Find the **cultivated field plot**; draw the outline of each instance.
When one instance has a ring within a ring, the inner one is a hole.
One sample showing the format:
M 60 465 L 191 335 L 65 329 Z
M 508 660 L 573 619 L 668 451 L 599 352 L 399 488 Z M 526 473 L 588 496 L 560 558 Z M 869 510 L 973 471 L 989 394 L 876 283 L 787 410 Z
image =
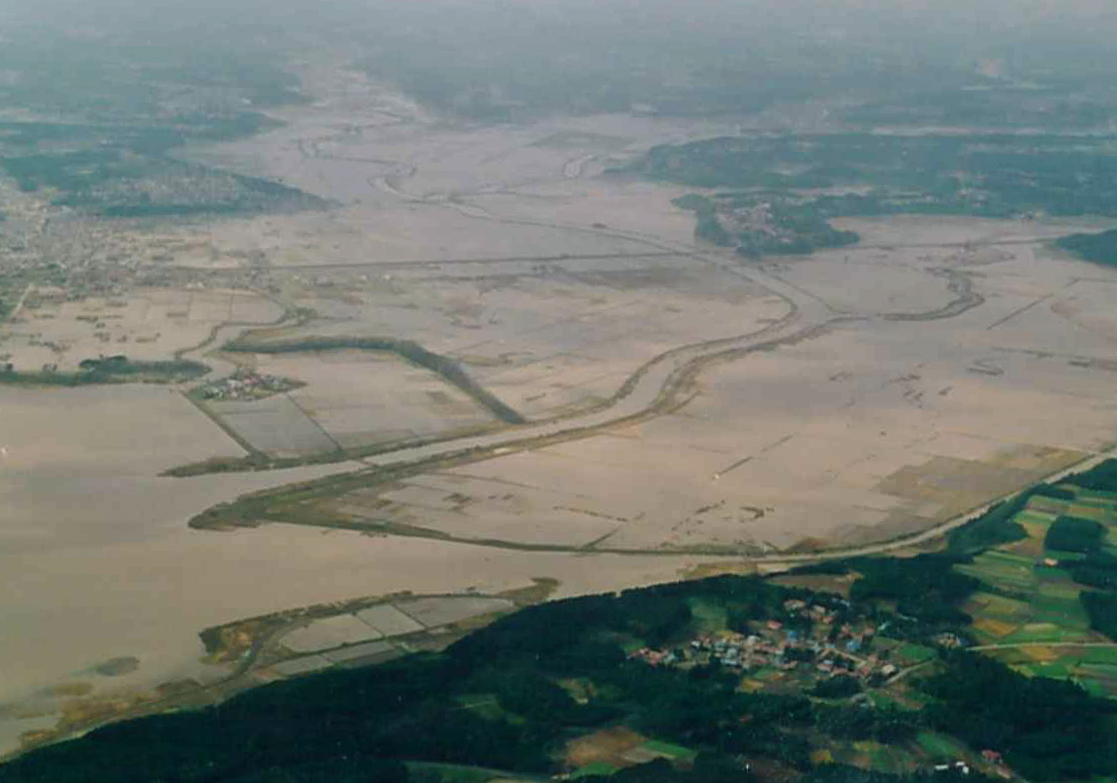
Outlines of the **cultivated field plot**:
M 1107 541 L 1117 533 L 1117 499 L 1062 483 L 1058 489 L 1075 494 L 1073 500 L 1041 496 L 1030 497 L 1027 507 L 1013 519 L 1024 528 L 1029 538 L 1000 546 L 976 557 L 972 563 L 956 566 L 957 571 L 979 578 L 997 592 L 976 592 L 961 608 L 974 618 L 972 629 L 979 643 L 1004 646 L 989 653 L 1027 674 L 1072 679 L 1098 695 L 1117 696 L 1117 646 L 1079 646 L 1108 644 L 1109 639 L 1091 630 L 1089 619 L 1079 597 L 1084 588 L 1075 582 L 1067 566 L 1083 556 L 1079 554 L 1061 552 L 1045 547 L 1044 540 L 1053 521 L 1060 515 L 1079 516 L 1085 509 L 1099 512 L 1095 519 L 1107 526 Z M 1105 544 L 1104 551 L 1112 552 L 1112 544 Z
M 434 436 L 450 436 L 474 431 L 496 423 L 495 417 L 473 399 L 431 371 L 416 366 L 392 354 L 372 351 L 340 350 L 278 355 L 248 354 L 258 372 L 298 380 L 308 385 L 283 395 L 255 401 L 227 401 L 202 403 L 251 446 L 272 456 L 303 456 L 345 448 L 357 448 Z
M 18 371 L 39 371 L 45 365 L 55 365 L 59 372 L 73 372 L 84 359 L 122 354 L 133 360 L 151 361 L 173 359 L 176 352 L 198 345 L 207 340 L 215 327 L 227 322 L 262 324 L 273 322 L 284 313 L 280 306 L 258 294 L 242 291 L 196 289 L 157 289 L 137 288 L 106 296 L 89 296 L 73 299 L 54 289 L 32 289 L 15 316 L 0 326 L 0 356 Z

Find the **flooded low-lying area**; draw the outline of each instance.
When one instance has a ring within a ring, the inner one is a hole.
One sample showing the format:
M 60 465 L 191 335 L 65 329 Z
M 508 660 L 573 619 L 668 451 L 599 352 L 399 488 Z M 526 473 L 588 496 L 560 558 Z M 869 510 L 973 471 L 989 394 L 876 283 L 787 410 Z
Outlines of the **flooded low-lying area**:
M 529 584 L 534 576 L 561 580 L 561 594 L 602 590 L 672 578 L 683 566 L 702 559 L 575 557 L 563 554 L 514 552 L 404 538 L 385 538 L 276 525 L 227 533 L 189 530 L 185 520 L 207 507 L 246 492 L 352 469 L 349 464 L 182 479 L 162 478 L 157 474 L 174 465 L 219 454 L 235 456 L 240 449 L 217 427 L 174 390 L 156 386 L 117 386 L 77 389 L 0 388 L 0 564 L 6 588 L 0 592 L 0 614 L 6 619 L 0 645 L 0 753 L 16 748 L 21 734 L 55 722 L 52 713 L 77 696 L 152 688 L 175 681 L 216 679 L 228 670 L 204 664 L 199 631 L 221 623 L 298 606 L 408 590 L 416 593 L 493 592 Z

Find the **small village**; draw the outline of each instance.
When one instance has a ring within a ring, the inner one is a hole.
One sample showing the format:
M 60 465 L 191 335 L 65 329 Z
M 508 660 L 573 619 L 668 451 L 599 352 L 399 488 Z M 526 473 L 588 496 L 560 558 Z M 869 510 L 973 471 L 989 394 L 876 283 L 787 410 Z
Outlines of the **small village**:
M 794 599 L 783 602 L 784 620 L 752 620 L 743 632 L 727 630 L 703 633 L 682 644 L 663 649 L 643 647 L 630 652 L 627 658 L 650 665 L 686 669 L 713 664 L 741 672 L 743 690 L 789 693 L 812 693 L 818 686 L 831 681 L 860 682 L 860 687 L 844 696 L 867 707 L 873 702 L 861 688 L 875 688 L 897 682 L 908 672 L 924 665 L 936 655 L 931 648 L 906 644 L 882 634 L 889 625 L 866 617 L 852 618 L 840 608 Z M 976 767 L 1005 779 L 1014 777 L 999 752 L 986 748 L 969 760 L 961 758 L 933 763 L 927 770 L 937 774 L 958 773 L 968 776 Z M 936 647 L 949 649 L 965 646 L 965 640 L 950 632 L 935 635 L 933 641 Z M 841 601 L 841 608 L 850 609 L 848 602 Z
M 303 383 L 291 379 L 265 374 L 259 374 L 247 368 L 239 368 L 230 376 L 201 387 L 195 391 L 202 399 L 217 401 L 252 401 L 287 392 L 302 387 Z
M 756 673 L 765 669 L 804 675 L 809 679 L 819 680 L 842 674 L 852 675 L 867 683 L 879 683 L 899 673 L 900 667 L 887 660 L 888 651 L 875 649 L 872 642 L 881 628 L 868 619 L 838 623 L 838 613 L 834 609 L 796 599 L 786 601 L 784 607 L 789 617 L 809 621 L 809 632 L 802 625 L 772 620 L 750 622 L 750 633 L 727 631 L 704 634 L 682 646 L 668 650 L 638 649 L 628 657 L 654 665 L 690 667 L 718 662 L 723 666 Z

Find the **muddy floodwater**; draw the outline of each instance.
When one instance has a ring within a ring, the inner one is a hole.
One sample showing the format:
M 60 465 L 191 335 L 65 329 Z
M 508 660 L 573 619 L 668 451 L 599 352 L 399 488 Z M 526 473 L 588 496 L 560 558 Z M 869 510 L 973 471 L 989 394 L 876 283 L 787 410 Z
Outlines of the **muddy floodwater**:
M 0 388 L 0 572 L 4 573 L 0 612 L 4 622 L 0 648 L 0 753 L 14 748 L 20 735 L 51 721 L 34 710 L 46 692 L 109 692 L 145 688 L 186 677 L 213 679 L 225 671 L 202 664 L 199 632 L 208 626 L 301 605 L 404 590 L 419 592 L 495 591 L 529 584 L 532 576 L 561 579 L 564 593 L 594 591 L 671 578 L 683 564 L 674 559 L 595 557 L 508 552 L 404 538 L 381 538 L 276 525 L 235 533 L 194 532 L 185 525 L 191 515 L 240 493 L 353 468 L 345 464 L 265 473 L 178 479 L 157 477 L 167 467 L 217 454 L 237 455 L 237 446 L 178 393 L 157 386 L 119 386 L 65 390 Z

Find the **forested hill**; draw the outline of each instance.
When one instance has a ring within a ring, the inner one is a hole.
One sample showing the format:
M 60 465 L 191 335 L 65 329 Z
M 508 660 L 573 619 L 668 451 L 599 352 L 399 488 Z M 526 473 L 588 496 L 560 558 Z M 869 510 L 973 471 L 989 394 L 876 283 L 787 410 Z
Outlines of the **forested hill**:
M 1094 234 L 1076 234 L 1064 237 L 1055 242 L 1058 247 L 1079 256 L 1085 260 L 1109 266 L 1117 266 L 1117 229 Z

